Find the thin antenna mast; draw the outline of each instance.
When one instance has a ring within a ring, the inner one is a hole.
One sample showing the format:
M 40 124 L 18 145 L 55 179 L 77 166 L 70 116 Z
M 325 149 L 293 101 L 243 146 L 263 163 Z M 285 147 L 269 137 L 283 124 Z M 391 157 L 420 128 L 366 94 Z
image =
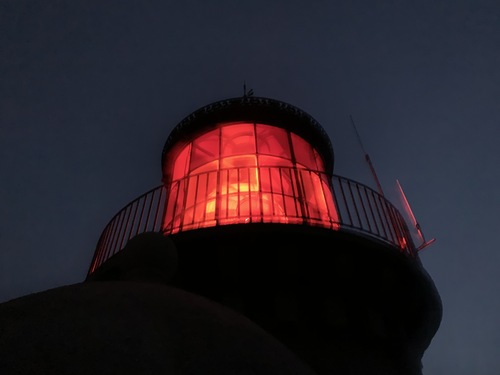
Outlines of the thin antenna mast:
M 365 150 L 359 134 L 355 125 L 352 115 L 350 115 L 350 119 L 353 127 L 355 131 L 358 141 L 363 152 L 364 153 L 365 159 L 368 164 L 375 181 L 380 194 L 384 197 L 384 194 L 380 183 L 372 163 L 370 158 L 368 154 Z
M 422 242 L 418 247 L 417 252 L 427 247 L 436 241 L 435 237 L 430 240 L 426 240 L 419 224 L 415 217 L 399 181 L 400 180 L 396 180 L 397 185 L 401 196 L 403 201 L 404 208 L 407 214 L 411 219 L 413 224 L 416 229 L 419 236 Z

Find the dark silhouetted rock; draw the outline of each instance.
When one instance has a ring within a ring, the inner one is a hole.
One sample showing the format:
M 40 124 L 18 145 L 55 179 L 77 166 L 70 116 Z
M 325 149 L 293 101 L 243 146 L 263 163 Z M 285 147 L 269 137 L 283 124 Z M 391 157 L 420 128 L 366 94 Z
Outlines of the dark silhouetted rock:
M 101 375 L 110 374 L 159 374 L 242 375 L 259 374 L 314 375 L 312 371 L 279 342 L 245 317 L 205 298 L 157 283 L 124 282 L 95 282 L 76 284 L 26 296 L 0 304 L 0 374 L 97 374 Z

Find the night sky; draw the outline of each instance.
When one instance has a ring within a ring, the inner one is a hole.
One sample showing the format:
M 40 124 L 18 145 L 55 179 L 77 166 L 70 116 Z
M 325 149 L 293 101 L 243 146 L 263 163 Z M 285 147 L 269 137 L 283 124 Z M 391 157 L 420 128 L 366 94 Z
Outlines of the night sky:
M 161 183 L 160 157 L 163 145 L 172 128 L 191 112 L 211 102 L 243 95 L 243 82 L 259 96 L 273 98 L 298 106 L 322 124 L 331 138 L 335 153 L 335 173 L 376 187 L 348 116 L 352 115 L 387 196 L 397 204 L 396 179 L 400 182 L 426 237 L 438 240 L 419 254 L 442 296 L 443 322 L 423 359 L 424 375 L 500 374 L 500 257 L 499 236 L 500 180 L 500 1 L 488 1 L 270 1 L 42 1 L 0 0 L 0 284 L 0 302 L 60 286 L 80 282 L 84 279 L 101 231 L 112 216 L 131 200 Z

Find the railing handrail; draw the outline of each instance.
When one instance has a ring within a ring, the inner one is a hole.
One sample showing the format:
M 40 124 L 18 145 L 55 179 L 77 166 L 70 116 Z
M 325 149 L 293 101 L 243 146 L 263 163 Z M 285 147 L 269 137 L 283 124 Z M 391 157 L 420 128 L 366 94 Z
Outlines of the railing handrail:
M 364 184 L 339 175 L 324 173 L 305 169 L 309 172 L 327 176 L 338 213 L 338 230 L 363 235 L 378 239 L 395 247 L 409 255 L 413 255 L 415 251 L 413 243 L 405 221 L 399 211 L 391 202 L 378 192 Z M 142 194 L 124 206 L 109 220 L 99 238 L 96 248 L 88 273 L 91 273 L 113 255 L 122 250 L 128 240 L 138 234 L 150 231 L 162 232 L 163 220 L 165 212 L 166 189 L 164 185 L 160 185 Z M 292 167 L 266 167 L 269 168 L 296 169 Z M 344 190 L 344 186 L 349 189 L 348 195 Z M 212 171 L 199 174 L 214 173 Z M 139 208 L 141 213 L 137 218 Z M 241 169 L 245 167 L 227 169 Z M 357 194 L 353 193 L 353 186 Z M 338 197 L 337 190 L 341 190 Z M 154 218 L 151 223 L 150 218 Z

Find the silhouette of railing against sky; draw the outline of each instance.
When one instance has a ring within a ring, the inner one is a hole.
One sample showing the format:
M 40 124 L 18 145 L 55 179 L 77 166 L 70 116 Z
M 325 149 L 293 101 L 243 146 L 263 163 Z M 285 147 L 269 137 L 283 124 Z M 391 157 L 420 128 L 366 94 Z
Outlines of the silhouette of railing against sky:
M 378 240 L 390 245 L 408 256 L 412 256 L 416 253 L 410 233 L 402 215 L 386 198 L 364 184 L 336 175 L 328 176 L 317 171 L 303 170 L 301 171 L 316 175 L 320 178 L 329 180 L 336 211 L 335 220 L 330 219 L 330 229 L 345 232 Z M 166 188 L 161 185 L 143 194 L 122 208 L 107 224 L 98 241 L 88 274 L 93 272 L 108 259 L 124 248 L 128 240 L 139 234 L 147 232 L 162 232 L 166 235 L 177 232 L 183 229 L 163 222 L 165 217 L 167 200 Z M 286 217 L 290 220 L 291 225 L 313 225 L 325 226 L 324 218 L 316 223 L 309 218 L 306 220 L 300 211 L 285 212 Z M 238 191 L 238 198 L 243 200 L 246 194 L 250 198 L 252 191 Z M 175 182 L 182 185 L 183 180 L 194 177 L 189 176 Z M 251 223 L 260 221 L 252 214 Z M 215 222 L 214 226 L 226 224 Z M 260 222 L 265 222 L 265 218 L 261 217 Z M 289 168 L 275 167 L 281 170 Z M 195 229 L 187 227 L 183 230 Z M 302 220 L 302 224 L 296 224 Z

